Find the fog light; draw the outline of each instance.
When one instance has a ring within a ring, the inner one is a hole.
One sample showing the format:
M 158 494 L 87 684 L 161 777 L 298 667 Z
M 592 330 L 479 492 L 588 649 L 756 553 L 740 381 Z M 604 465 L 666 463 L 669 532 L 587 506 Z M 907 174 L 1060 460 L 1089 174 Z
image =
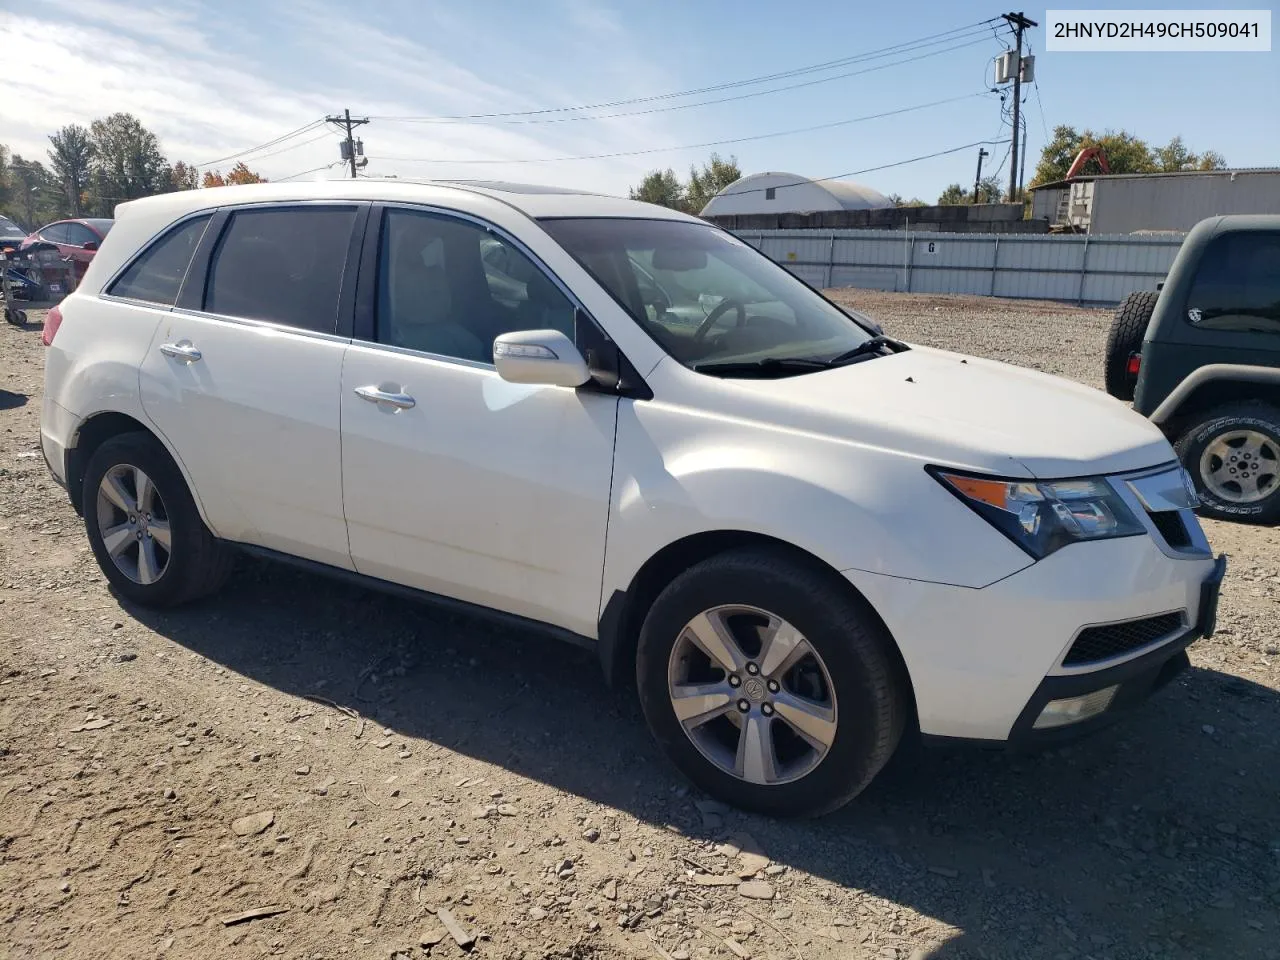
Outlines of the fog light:
M 1033 729 L 1044 729 L 1058 727 L 1083 721 L 1104 712 L 1110 705 L 1118 689 L 1118 685 L 1113 685 L 1082 696 L 1050 701 L 1043 709 L 1033 725 Z

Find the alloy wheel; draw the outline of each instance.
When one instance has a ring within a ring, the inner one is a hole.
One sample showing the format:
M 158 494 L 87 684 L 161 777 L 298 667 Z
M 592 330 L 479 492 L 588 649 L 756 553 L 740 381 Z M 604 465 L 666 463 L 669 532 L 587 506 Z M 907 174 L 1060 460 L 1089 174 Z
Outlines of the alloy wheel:
M 1280 489 L 1280 447 L 1269 437 L 1259 431 L 1244 429 L 1224 432 L 1209 443 L 1200 457 L 1200 471 L 1203 484 L 1215 496 L 1230 503 L 1251 504 L 1264 499 Z
M 153 481 L 143 470 L 128 464 L 119 464 L 106 471 L 99 485 L 96 508 L 98 528 L 107 554 L 118 570 L 135 583 L 147 585 L 157 582 L 164 574 L 171 560 L 171 535 L 168 513 Z
M 668 661 L 668 691 L 672 709 L 686 735 L 705 758 L 727 774 L 753 784 L 774 785 L 798 780 L 818 766 L 829 752 L 837 734 L 837 696 L 825 663 L 811 643 L 788 621 L 763 609 L 746 605 L 722 605 L 700 612 L 681 631 Z

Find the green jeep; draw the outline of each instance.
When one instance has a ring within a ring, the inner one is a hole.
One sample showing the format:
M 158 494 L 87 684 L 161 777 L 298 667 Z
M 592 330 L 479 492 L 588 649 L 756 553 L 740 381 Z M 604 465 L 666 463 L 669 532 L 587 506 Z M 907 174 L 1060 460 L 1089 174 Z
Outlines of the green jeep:
M 1186 238 L 1166 278 L 1155 290 L 1131 293 L 1117 309 L 1107 343 L 1105 370 L 1106 391 L 1121 400 L 1133 400 L 1135 410 L 1155 422 L 1174 444 L 1200 495 L 1202 513 L 1216 518 L 1265 523 L 1280 521 L 1280 215 L 1240 215 L 1212 217 L 1197 224 Z

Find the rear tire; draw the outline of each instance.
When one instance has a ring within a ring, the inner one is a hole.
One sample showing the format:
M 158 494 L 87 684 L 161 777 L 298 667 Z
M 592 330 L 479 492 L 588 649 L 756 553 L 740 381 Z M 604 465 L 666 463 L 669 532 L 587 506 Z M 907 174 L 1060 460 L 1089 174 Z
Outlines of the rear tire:
M 87 535 L 99 566 L 117 592 L 142 606 L 164 607 L 182 604 L 218 590 L 230 573 L 233 557 L 230 547 L 215 539 L 203 522 L 181 472 L 163 446 L 151 435 L 137 432 L 115 436 L 101 444 L 90 457 L 84 475 L 82 502 Z
M 702 790 L 738 808 L 774 816 L 814 816 L 837 809 L 862 791 L 889 760 L 902 735 L 911 702 L 890 638 L 876 616 L 837 575 L 798 561 L 783 550 L 767 549 L 737 550 L 702 561 L 672 581 L 653 604 L 642 627 L 637 658 L 637 681 L 642 707 L 653 734 L 674 764 Z M 710 625 L 713 638 L 729 633 L 739 665 L 734 671 L 720 668 L 696 637 Z M 688 694 L 694 690 L 702 696 L 691 706 Z
M 1158 292 L 1141 291 L 1131 293 L 1121 302 L 1114 315 L 1106 344 L 1104 378 L 1107 393 L 1120 400 L 1131 401 L 1134 396 L 1137 378 L 1128 372 L 1128 362 L 1131 355 L 1139 351 L 1159 296 Z
M 1262 402 L 1239 402 L 1210 410 L 1185 430 L 1174 445 L 1179 457 L 1192 476 L 1201 501 L 1201 513 L 1214 518 L 1264 524 L 1280 521 L 1280 409 Z

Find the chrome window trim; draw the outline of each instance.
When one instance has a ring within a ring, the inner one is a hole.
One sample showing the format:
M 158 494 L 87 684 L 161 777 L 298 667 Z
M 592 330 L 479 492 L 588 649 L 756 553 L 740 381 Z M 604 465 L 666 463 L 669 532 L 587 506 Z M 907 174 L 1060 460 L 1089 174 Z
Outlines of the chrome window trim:
M 186 222 L 203 217 L 210 217 L 210 223 L 220 208 L 210 207 L 190 212 L 166 224 L 148 238 L 102 285 L 100 291 L 96 296 L 100 299 L 135 305 L 143 304 L 169 311 L 175 309 L 173 304 L 165 305 L 150 301 L 116 295 L 108 292 L 122 276 L 164 236 Z M 190 261 L 187 268 L 189 272 L 191 265 Z
M 350 345 L 352 338 L 271 321 L 172 307 L 167 311 L 180 316 L 214 320 L 235 325 L 262 329 L 278 333 L 285 333 Z

